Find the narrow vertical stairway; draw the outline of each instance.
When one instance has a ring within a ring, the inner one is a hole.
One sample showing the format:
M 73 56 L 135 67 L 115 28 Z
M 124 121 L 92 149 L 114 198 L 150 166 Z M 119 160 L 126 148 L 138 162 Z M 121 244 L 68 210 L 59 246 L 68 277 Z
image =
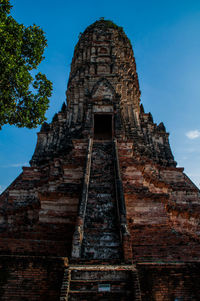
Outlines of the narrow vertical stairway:
M 120 260 L 122 253 L 118 226 L 117 207 L 115 192 L 115 181 L 114 164 L 113 145 L 112 141 L 103 141 L 99 142 L 95 141 L 93 145 L 91 167 L 86 214 L 84 224 L 84 233 L 82 247 L 82 259 L 89 260 L 93 259 L 98 260 Z
M 120 238 L 115 185 L 116 179 L 114 165 L 116 160 L 115 156 L 114 146 L 112 141 L 94 141 L 93 148 L 88 146 L 89 163 L 86 168 L 87 184 L 87 189 L 83 190 L 87 197 L 83 198 L 87 200 L 85 211 L 81 256 L 80 260 L 75 261 L 66 266 L 60 296 L 60 301 L 65 301 L 69 300 L 78 301 L 109 301 L 125 301 L 134 300 L 141 301 L 141 295 L 139 277 L 138 272 L 135 265 L 127 264 L 123 264 L 122 248 Z

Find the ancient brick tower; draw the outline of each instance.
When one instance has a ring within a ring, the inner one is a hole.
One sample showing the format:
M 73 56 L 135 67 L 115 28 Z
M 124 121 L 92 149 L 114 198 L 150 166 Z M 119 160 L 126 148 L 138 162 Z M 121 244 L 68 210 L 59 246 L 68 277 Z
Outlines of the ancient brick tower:
M 147 300 L 166 301 L 177 300 L 199 300 L 200 292 L 199 278 L 200 274 L 199 216 L 200 208 L 199 190 L 183 172 L 183 168 L 177 168 L 168 141 L 168 135 L 163 124 L 155 124 L 150 113 L 145 113 L 140 101 L 140 93 L 135 62 L 131 45 L 122 29 L 109 21 L 101 20 L 89 26 L 81 36 L 75 49 L 67 91 L 67 106 L 63 105 L 62 110 L 55 116 L 50 124 L 44 124 L 39 132 L 37 146 L 29 167 L 24 167 L 23 171 L 1 196 L 0 239 L 0 300 Z

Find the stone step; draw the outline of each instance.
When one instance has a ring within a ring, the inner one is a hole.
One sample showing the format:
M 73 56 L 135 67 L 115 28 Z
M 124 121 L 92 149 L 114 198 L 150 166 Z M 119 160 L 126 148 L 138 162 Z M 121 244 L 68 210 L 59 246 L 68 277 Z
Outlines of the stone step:
M 115 202 L 117 202 L 113 199 L 115 198 L 112 198 L 109 200 L 105 198 L 103 199 L 97 198 L 95 199 L 93 195 L 92 197 L 88 197 L 87 205 L 88 204 L 90 206 L 94 206 L 94 204 L 98 206 L 102 205 L 111 204 L 114 208 L 115 206 Z
M 76 289 L 76 287 L 69 290 L 69 294 L 72 293 L 80 294 L 85 293 L 95 293 L 96 295 L 98 287 L 97 285 L 96 287 L 95 287 L 91 289 L 87 288 L 89 289 L 85 289 L 81 290 L 80 287 L 78 290 L 78 286 Z M 104 295 L 108 295 L 118 293 L 123 294 L 123 295 L 127 293 L 128 293 L 132 292 L 125 289 L 124 290 L 118 289 L 120 290 L 114 290 L 114 289 L 110 292 L 105 294 L 104 292 Z M 80 284 L 82 284 L 81 282 Z
M 84 264 L 69 267 L 70 280 L 69 284 L 69 288 L 70 289 L 66 290 L 65 300 L 77 300 L 81 301 L 102 300 L 106 301 L 110 300 L 114 301 L 119 300 L 121 301 L 138 300 L 134 292 L 135 286 L 133 282 L 132 275 L 132 270 L 131 266 L 111 265 L 109 270 L 109 265 L 102 265 L 96 264 L 92 265 L 88 265 Z
M 114 220 L 116 220 L 115 217 L 116 212 L 115 203 L 109 202 L 108 203 L 104 202 L 94 202 L 94 200 L 88 200 L 87 204 L 87 208 L 89 216 L 89 218 L 96 216 L 97 218 L 100 217 L 102 218 L 102 221 L 106 222 L 108 218 L 109 219 L 114 218 Z
M 96 174 L 103 174 L 104 170 L 106 172 L 112 172 L 114 171 L 114 167 L 112 163 L 112 158 L 103 158 L 105 159 L 101 161 L 97 161 L 93 160 L 91 162 L 91 172 L 94 172 Z M 111 163 L 109 162 L 110 160 L 111 162 Z M 99 167 L 98 168 L 98 169 L 95 168 Z M 104 161 L 105 160 L 107 161 Z M 110 163 L 107 163 L 108 162 Z
M 100 226 L 102 223 L 102 226 L 110 223 L 112 224 L 117 222 L 116 221 L 115 216 L 113 216 L 114 212 L 114 208 L 113 210 L 109 209 L 110 210 L 105 210 L 105 209 L 100 212 L 99 213 L 96 209 L 95 211 L 89 208 L 88 209 L 88 214 L 90 214 L 90 217 L 87 217 L 85 220 L 85 228 L 87 228 L 86 223 L 90 225 L 94 225 L 96 224 Z M 110 227 L 111 226 L 107 227 L 110 228 Z M 94 227 L 96 226 L 93 226 Z
M 120 246 L 120 241 L 118 237 L 118 239 L 112 238 L 114 239 L 106 239 L 108 240 L 100 239 L 96 238 L 94 234 L 94 236 L 90 235 L 90 237 L 86 237 L 88 238 L 83 240 L 83 244 L 85 247 L 88 246 L 92 246 L 94 247 L 106 245 L 110 247 L 116 246 Z
M 92 208 L 96 209 L 95 211 L 99 210 L 100 211 L 104 211 L 104 210 L 108 211 L 109 210 L 113 210 L 113 208 L 115 212 L 116 201 L 114 200 L 110 201 L 112 200 L 106 200 L 102 201 L 98 199 L 96 200 L 93 198 L 88 197 L 88 199 L 87 204 L 88 208 Z
M 124 292 L 120 293 L 119 292 L 107 293 L 97 293 L 95 292 L 91 293 L 87 292 L 86 294 L 82 293 L 83 294 L 78 293 L 80 294 L 73 293 L 75 294 L 69 294 L 69 299 L 67 300 L 74 301 L 100 301 L 98 300 L 105 301 L 127 301 L 133 300 L 132 298 L 132 294 L 128 292 Z
M 97 145 L 93 144 L 93 148 L 92 153 L 96 153 L 97 151 L 97 153 L 101 152 L 106 154 L 109 155 L 113 152 L 112 146 L 110 145 Z
M 103 247 L 108 248 L 113 248 L 117 247 L 120 248 L 120 243 L 117 241 L 102 241 L 96 242 L 95 247 L 94 246 L 93 242 L 92 244 L 93 240 L 91 238 L 90 241 L 84 242 L 83 243 L 85 249 L 89 248 L 92 249 L 90 248 L 97 250 L 95 249 Z
M 95 150 L 100 151 L 98 150 L 105 151 L 112 150 L 112 143 L 109 144 L 108 142 L 107 144 L 105 143 L 100 144 L 102 143 L 95 144 L 97 143 L 93 143 L 93 151 L 97 151 Z
M 103 231 L 100 230 L 102 229 L 91 228 L 89 229 L 84 229 L 85 236 L 86 234 L 89 239 L 90 234 L 91 236 L 95 235 L 97 240 L 102 239 L 102 240 L 106 240 L 119 239 L 118 230 L 119 229 L 106 229 Z
M 114 247 L 97 246 L 97 248 L 93 247 L 85 247 L 83 252 L 84 258 L 89 259 L 100 259 L 104 260 L 113 259 L 120 259 L 121 257 L 121 255 L 120 248 Z
M 93 176 L 101 176 L 101 177 L 103 176 L 104 178 L 114 172 L 114 170 L 113 166 L 105 166 L 103 162 L 100 163 L 102 164 L 93 164 L 92 162 L 91 167 L 91 171 L 90 175 Z
M 93 252 L 98 253 L 104 255 L 103 252 L 103 250 L 105 254 L 106 251 L 112 252 L 112 253 L 117 255 L 119 251 L 119 245 L 117 246 L 116 247 L 113 242 L 113 245 L 105 245 L 101 244 L 103 245 L 96 244 L 94 247 L 94 244 L 91 244 L 87 243 L 86 245 L 83 241 L 83 243 L 85 250 L 86 254 L 88 251 L 89 253 Z M 103 258 L 105 258 L 104 256 Z
M 114 185 L 113 178 L 112 174 L 111 176 L 109 172 L 107 175 L 105 171 L 104 173 L 100 174 L 99 173 L 97 174 L 98 173 L 92 174 L 90 176 L 90 182 L 93 183 L 98 183 L 98 184 L 100 183 L 101 185 L 110 183 L 110 184 Z M 104 183 L 103 181 L 104 179 Z
M 113 164 L 109 164 L 104 162 L 104 161 L 98 163 L 100 164 L 95 163 L 95 161 L 92 161 L 91 164 L 91 171 L 94 175 L 103 174 L 103 172 L 112 172 L 114 171 L 114 167 Z M 99 166 L 99 169 L 96 169 L 97 166 Z M 111 158 L 110 160 L 112 160 Z
M 89 191 L 88 197 L 88 201 L 92 201 L 91 202 L 95 201 L 100 203 L 101 205 L 103 203 L 107 204 L 105 203 L 111 204 L 115 204 L 116 202 L 114 195 L 114 191 L 108 191 L 104 193 L 103 194 L 101 190 L 96 196 L 95 194 L 95 190 L 93 189 Z M 97 196 L 101 194 L 102 195 L 110 195 L 110 196 L 102 198 Z
M 91 229 L 86 229 L 84 230 L 85 236 L 85 240 L 86 238 L 89 242 L 91 240 L 97 243 L 101 241 L 114 242 L 119 242 L 119 236 L 117 232 L 117 230 L 113 231 L 109 231 L 109 229 L 105 229 L 105 231 L 98 231 L 97 233 L 96 228 L 94 231 L 91 227 Z
M 98 283 L 101 281 L 97 280 L 71 280 L 70 285 L 70 292 L 71 290 L 82 291 L 87 290 L 96 291 L 97 293 L 98 287 Z M 109 280 L 110 287 L 112 292 L 118 291 L 122 288 L 124 289 L 128 289 L 128 285 L 131 284 L 127 281 L 115 280 Z M 101 284 L 108 284 L 108 281 L 102 279 Z
M 111 162 L 108 160 L 112 159 L 112 156 L 110 155 L 108 155 L 104 153 L 93 152 L 92 154 L 93 158 L 92 157 L 92 162 L 96 162 L 98 165 L 98 163 L 101 164 L 103 163 L 105 165 L 112 165 L 112 160 Z
M 104 145 L 101 146 L 97 145 L 99 146 L 95 146 L 93 143 L 93 147 L 92 154 L 95 153 L 93 154 L 98 153 L 96 154 L 103 153 L 105 155 L 109 156 L 111 155 L 113 151 L 112 147 L 108 146 L 105 147 Z
M 96 158 L 93 156 L 100 156 L 97 154 L 92 154 L 93 158 L 92 157 L 91 164 L 94 165 L 100 165 L 105 168 L 113 169 L 113 167 L 112 156 L 108 156 L 110 157 L 103 155 L 101 159 L 101 157 Z M 100 170 L 99 170 L 100 172 L 102 171 Z
M 94 161 L 92 161 L 91 164 L 91 174 L 94 175 L 103 175 L 105 173 L 112 173 L 114 172 L 114 168 L 113 164 L 105 164 L 105 162 L 99 162 L 99 164 L 98 164 Z M 107 159 L 105 160 L 109 160 L 109 159 Z M 110 159 L 110 161 L 111 160 L 113 159 Z
M 101 167 L 102 169 L 99 169 L 98 172 L 100 172 L 101 174 L 103 168 L 104 169 L 110 170 L 114 170 L 114 167 L 112 162 L 112 158 L 102 158 L 101 160 L 93 159 L 92 158 L 91 164 L 91 168 L 95 167 L 94 166 L 96 167 L 97 165 Z
M 90 233 L 93 229 L 102 231 L 103 229 L 103 232 L 110 230 L 114 231 L 118 231 L 118 228 L 116 227 L 114 222 L 113 221 L 110 223 L 106 223 L 99 221 L 101 222 L 97 222 L 94 220 L 93 222 L 92 220 L 90 221 L 86 220 L 85 223 L 85 230 L 83 231 L 88 232 L 90 231 Z M 94 233 L 96 232 L 95 230 Z
M 96 149 L 96 150 L 92 152 L 92 161 L 98 162 L 102 161 L 105 165 L 107 164 L 109 165 L 113 162 L 109 160 L 112 159 L 113 155 L 112 151 L 110 150 L 107 151 L 99 150 Z
M 86 247 L 93 246 L 95 244 L 93 243 L 94 241 L 96 246 L 101 247 L 120 247 L 120 245 L 119 241 L 115 241 L 111 240 L 112 241 L 102 240 L 98 240 L 100 241 L 93 239 L 92 240 L 92 236 L 89 241 L 89 239 L 85 242 L 83 242 L 84 246 Z
M 84 229 L 88 229 L 88 230 L 93 228 L 94 230 L 95 228 L 98 229 L 102 226 L 104 228 L 104 232 L 106 229 L 111 230 L 112 228 L 112 231 L 117 231 L 116 221 L 114 215 L 113 217 L 111 212 L 110 215 L 111 216 L 104 214 L 103 215 L 104 211 L 101 215 L 98 211 L 95 216 L 95 212 L 92 212 L 91 210 L 91 214 L 90 219 L 88 216 L 85 220 Z M 90 213 L 90 210 L 87 211 Z
M 92 181 L 91 179 L 89 186 L 89 190 L 92 189 L 105 189 L 110 188 L 108 189 L 113 190 L 114 188 L 114 183 L 106 182 L 97 183 L 96 181 Z
M 106 174 L 104 173 L 109 174 L 111 174 L 109 173 L 114 172 L 114 170 L 113 166 L 105 166 L 103 162 L 102 163 L 99 168 L 100 169 L 96 169 L 96 165 L 91 167 L 91 176 L 101 176 Z
M 93 152 L 92 155 L 92 163 L 95 162 L 98 164 L 99 162 L 99 164 L 102 163 L 105 167 L 106 165 L 111 166 L 113 165 L 112 160 L 113 157 L 112 154 L 109 155 L 104 152 L 100 152 L 102 151 L 98 152 Z
M 111 193 L 93 193 L 89 192 L 88 195 L 88 199 L 91 199 L 103 201 L 112 201 L 113 199 L 113 197 Z
M 116 205 L 115 200 L 109 201 L 105 200 L 103 201 L 92 199 L 89 198 L 87 202 L 88 210 L 95 209 L 95 205 L 96 207 L 96 208 L 95 212 L 100 209 L 99 206 L 100 208 L 101 206 L 101 210 L 100 210 L 101 212 L 105 211 L 108 212 L 108 216 L 109 216 L 109 212 L 113 213 L 114 212 L 115 214 L 115 203 Z M 106 217 L 103 218 L 106 219 Z
M 95 215 L 98 217 L 98 216 L 102 216 L 103 219 L 106 220 L 106 217 L 112 217 L 112 214 L 115 213 L 115 203 L 113 202 L 94 202 L 94 200 L 90 200 L 89 198 L 87 204 L 88 208 L 88 212 L 90 215 L 91 213 L 90 218 Z M 100 215 L 96 215 L 97 212 Z M 95 203 L 95 207 L 94 209 L 94 205 Z
M 128 280 L 130 276 L 130 271 L 122 270 L 114 271 L 116 270 L 95 270 L 95 267 L 94 270 L 77 270 L 75 269 L 71 271 L 71 280 L 85 280 L 90 281 L 88 280 L 95 281 L 93 280 L 102 281 L 108 281 L 106 280 L 113 281 L 121 281 Z
M 95 194 L 95 193 L 99 194 L 100 193 L 114 193 L 114 187 L 110 188 L 112 187 L 105 187 L 97 186 L 95 187 L 90 187 L 89 189 L 89 193 Z
M 85 220 L 85 222 L 92 223 L 92 224 L 95 223 L 107 224 L 111 222 L 116 223 L 117 221 L 116 217 L 112 215 L 116 214 L 115 213 L 115 211 L 113 207 L 111 208 L 107 208 L 101 209 L 100 213 L 98 210 L 98 208 L 95 210 L 93 209 L 91 204 L 88 204 L 88 214 L 91 214 Z

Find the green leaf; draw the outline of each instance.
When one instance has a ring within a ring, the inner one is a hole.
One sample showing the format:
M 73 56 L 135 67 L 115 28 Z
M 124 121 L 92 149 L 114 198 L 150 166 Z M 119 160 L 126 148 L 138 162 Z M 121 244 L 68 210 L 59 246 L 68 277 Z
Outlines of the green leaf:
M 38 73 L 34 79 L 31 75 L 31 70 L 36 69 L 44 58 L 43 54 L 47 43 L 43 30 L 35 24 L 26 28 L 23 24 L 19 24 L 10 14 L 11 5 L 9 0 L 0 0 L 0 43 L 1 47 L 0 56 L 0 70 L 1 74 L 0 85 L 0 128 L 5 124 L 13 124 L 19 127 L 26 127 L 31 128 L 35 127 L 39 124 L 42 124 L 45 119 L 45 113 L 48 107 L 49 101 L 52 91 L 52 83 L 48 80 L 44 74 Z

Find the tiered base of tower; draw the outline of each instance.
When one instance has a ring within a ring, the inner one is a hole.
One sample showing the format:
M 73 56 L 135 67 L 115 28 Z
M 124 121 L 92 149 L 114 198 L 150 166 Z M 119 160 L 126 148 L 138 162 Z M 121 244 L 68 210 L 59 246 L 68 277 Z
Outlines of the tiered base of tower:
M 71 152 L 63 161 L 55 160 L 50 169 L 42 168 L 26 168 L 23 173 L 9 188 L 2 196 L 2 205 L 9 204 L 11 210 L 7 213 L 8 218 L 1 224 L 5 227 L 7 222 L 8 231 L 2 231 L 0 245 L 0 262 L 2 273 L 0 281 L 2 300 L 21 301 L 24 297 L 26 301 L 56 300 L 144 300 L 169 301 L 179 298 L 186 300 L 197 300 L 200 293 L 199 279 L 200 263 L 199 259 L 200 247 L 198 240 L 198 228 L 195 224 L 199 218 L 195 214 L 198 208 L 197 189 L 183 173 L 181 169 L 175 168 L 159 167 L 150 161 L 141 161 L 134 152 L 131 142 L 115 141 L 95 141 L 90 149 L 91 160 L 86 197 L 87 201 L 84 208 L 85 217 L 75 217 L 78 211 L 78 200 L 82 198 L 84 177 L 88 175 L 84 166 L 85 159 L 88 155 L 88 141 L 82 140 L 74 140 Z M 80 238 L 79 240 L 80 256 L 74 259 L 70 254 L 73 243 L 72 234 L 76 233 L 75 222 L 78 226 Z M 20 211 L 16 205 L 21 200 L 34 195 L 34 186 L 37 182 L 40 200 L 38 205 L 34 198 L 21 202 Z M 122 200 L 126 205 L 126 220 L 124 216 Z M 193 205 L 189 204 L 189 200 L 193 200 Z M 123 194 L 119 193 L 123 188 Z
M 68 300 L 165 300 L 179 299 L 184 296 L 185 300 L 197 300 L 197 289 L 198 285 L 194 275 L 198 275 L 199 266 L 197 263 L 193 264 L 193 259 L 198 257 L 200 248 L 197 242 L 186 234 L 184 235 L 172 228 L 166 208 L 167 201 L 169 197 L 166 192 L 167 183 L 161 179 L 161 173 L 164 180 L 166 171 L 170 183 L 170 177 L 175 171 L 179 174 L 173 181 L 174 192 L 176 189 L 176 185 L 180 187 L 181 180 L 183 176 L 181 169 L 171 168 L 161 170 L 156 180 L 156 165 L 151 164 L 150 172 L 154 171 L 154 177 L 148 177 L 149 165 L 146 165 L 146 170 L 141 168 L 140 161 L 134 158 L 131 144 L 109 141 L 94 141 L 90 151 L 91 160 L 87 195 L 86 200 L 82 244 L 80 256 L 66 267 L 61 292 L 61 301 Z M 127 224 L 131 233 L 132 253 L 127 252 L 127 244 L 122 240 L 123 232 L 120 226 L 120 211 L 122 207 L 117 185 L 121 179 L 127 210 Z M 184 186 L 188 185 L 188 198 L 195 198 L 195 193 L 189 180 Z M 128 260 L 137 263 L 137 269 L 135 264 L 124 264 Z M 116 162 L 121 171 L 121 175 L 117 174 Z M 183 258 L 182 249 L 185 255 L 184 263 L 179 259 Z M 153 283 L 151 277 L 157 278 L 157 282 Z M 192 274 L 188 278 L 187 274 L 190 270 Z M 196 290 L 191 291 L 193 284 Z M 131 172 L 131 178 L 127 175 Z M 165 282 L 161 282 L 164 277 Z M 155 291 L 153 296 L 151 291 Z
M 90 167 L 88 189 L 86 199 L 83 232 L 83 236 L 80 255 L 75 261 L 81 263 L 82 261 L 82 265 L 70 265 L 66 268 L 61 291 L 61 301 L 68 300 L 141 300 L 141 295 L 139 289 L 139 283 L 137 275 L 137 271 L 135 267 L 131 265 L 116 265 L 116 262 L 120 263 L 124 262 L 120 234 L 117 197 L 116 187 L 115 154 L 113 141 L 94 141 L 91 150 L 91 163 Z

